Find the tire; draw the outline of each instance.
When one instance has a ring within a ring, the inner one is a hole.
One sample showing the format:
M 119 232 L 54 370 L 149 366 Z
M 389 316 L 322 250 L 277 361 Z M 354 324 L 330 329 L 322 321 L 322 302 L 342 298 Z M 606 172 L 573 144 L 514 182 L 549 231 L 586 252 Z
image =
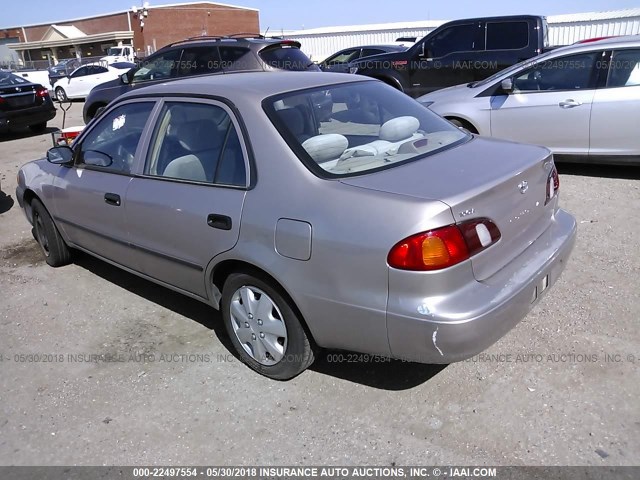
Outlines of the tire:
M 33 199 L 31 204 L 33 219 L 34 231 L 33 229 L 34 236 L 38 242 L 45 257 L 46 263 L 53 267 L 58 267 L 70 263 L 71 259 L 71 255 L 69 249 L 58 231 L 51 217 L 41 202 L 37 199 Z
M 87 114 L 87 118 L 83 120 L 85 120 L 85 124 L 87 124 L 97 116 L 106 106 L 106 104 L 99 103 L 91 106 L 88 110 Z
M 240 359 L 252 369 L 269 378 L 280 380 L 289 380 L 302 372 L 315 360 L 314 349 L 298 315 L 278 287 L 274 287 L 271 282 L 255 276 L 243 273 L 234 273 L 229 276 L 224 284 L 221 303 L 222 316 L 230 339 Z
M 47 122 L 44 122 L 33 125 L 30 125 L 29 128 L 32 132 L 37 133 L 42 133 L 46 130 Z
M 68 99 L 66 93 L 62 87 L 56 87 L 55 90 L 56 99 L 61 102 L 67 101 Z

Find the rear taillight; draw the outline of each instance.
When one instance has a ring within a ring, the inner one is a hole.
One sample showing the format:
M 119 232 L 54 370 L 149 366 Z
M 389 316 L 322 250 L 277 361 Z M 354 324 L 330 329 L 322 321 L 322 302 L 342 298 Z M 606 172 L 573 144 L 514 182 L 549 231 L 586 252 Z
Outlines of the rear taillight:
M 554 165 L 549 175 L 547 180 L 546 193 L 546 198 L 545 205 L 549 203 L 556 195 L 559 189 L 560 184 L 559 179 L 558 173 L 555 165 Z
M 48 89 L 47 89 L 43 87 L 40 87 L 36 89 L 36 96 L 39 97 L 46 97 L 48 94 Z
M 409 237 L 396 244 L 389 252 L 387 261 L 391 267 L 404 270 L 423 271 L 429 271 L 443 269 L 458 264 L 492 245 L 500 239 L 500 233 L 498 228 L 491 220 L 482 218 L 472 220 L 456 225 L 452 225 L 420 233 Z

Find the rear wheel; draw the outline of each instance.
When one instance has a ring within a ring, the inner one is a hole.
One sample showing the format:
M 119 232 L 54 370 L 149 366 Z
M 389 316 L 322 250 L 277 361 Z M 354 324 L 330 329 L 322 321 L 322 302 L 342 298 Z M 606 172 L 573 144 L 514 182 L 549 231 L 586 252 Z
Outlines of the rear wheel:
M 224 285 L 221 305 L 222 315 L 229 337 L 242 361 L 258 373 L 274 379 L 286 380 L 294 377 L 306 369 L 314 360 L 314 351 L 310 340 L 302 325 L 301 320 L 279 288 L 264 279 L 244 273 L 230 274 Z
M 32 132 L 37 133 L 41 133 L 45 131 L 47 124 L 47 122 L 43 122 L 34 125 L 30 125 L 29 127 Z
M 38 199 L 34 199 L 31 203 L 34 229 L 34 235 L 39 244 L 47 262 L 51 266 L 56 267 L 65 265 L 69 263 L 71 258 L 70 251 L 59 233 L 51 217 L 43 205 Z
M 55 94 L 58 101 L 63 102 L 68 100 L 66 93 L 62 87 L 56 87 L 55 90 Z

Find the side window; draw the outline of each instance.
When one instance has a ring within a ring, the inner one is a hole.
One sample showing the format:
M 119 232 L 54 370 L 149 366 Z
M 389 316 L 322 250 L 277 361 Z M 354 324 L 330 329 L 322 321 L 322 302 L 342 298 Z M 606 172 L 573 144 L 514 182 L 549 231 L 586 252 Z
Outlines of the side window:
M 88 67 L 82 67 L 78 69 L 71 75 L 71 78 L 76 78 L 87 75 L 88 73 Z
M 596 79 L 594 66 L 601 52 L 592 52 L 545 60 L 541 61 L 534 66 L 518 74 L 514 79 L 513 83 L 515 91 L 549 91 L 572 90 L 595 88 Z
M 96 66 L 98 65 L 94 66 L 92 71 L 91 74 L 99 74 L 108 72 L 108 69 L 102 66 Z
M 179 72 L 179 76 L 188 76 L 219 72 L 222 70 L 218 48 L 214 46 L 208 47 L 199 47 L 185 48 L 180 61 Z
M 486 50 L 508 50 L 521 49 L 527 47 L 529 43 L 529 28 L 527 22 L 522 21 L 518 22 L 496 22 L 492 23 L 488 22 L 486 26 Z
M 231 46 L 222 46 L 219 48 L 222 64 L 222 68 L 227 69 L 241 70 L 248 69 L 255 69 L 256 67 L 255 62 L 251 62 L 251 56 L 247 54 L 251 51 L 246 48 Z
M 609 71 L 606 86 L 612 88 L 630 86 L 636 86 L 640 85 L 640 49 L 630 49 L 628 50 L 614 51 L 609 64 Z
M 230 116 L 222 107 L 208 104 L 180 102 L 168 102 L 164 105 L 155 130 L 154 137 L 145 168 L 145 174 L 155 176 L 207 183 L 244 186 L 246 177 L 243 154 L 238 136 Z
M 446 28 L 435 34 L 432 38 L 428 39 L 425 45 L 425 51 L 429 57 L 438 58 L 454 52 L 472 51 L 476 49 L 476 33 L 478 29 L 475 24 L 465 24 L 461 25 L 457 25 Z
M 108 171 L 120 173 L 130 173 L 137 147 L 147 121 L 154 106 L 154 102 L 140 102 L 121 105 L 100 118 L 79 146 L 77 154 L 77 163 L 89 166 L 100 167 Z
M 328 65 L 339 64 L 347 63 L 355 59 L 357 59 L 361 49 L 350 49 L 339 54 L 328 60 L 327 63 Z
M 136 82 L 154 80 L 176 77 L 178 71 L 180 56 L 182 49 L 177 49 L 158 54 L 140 63 L 140 67 L 135 71 L 132 82 Z
M 365 57 L 379 54 L 384 53 L 386 53 L 382 50 L 378 49 L 363 49 L 361 57 Z

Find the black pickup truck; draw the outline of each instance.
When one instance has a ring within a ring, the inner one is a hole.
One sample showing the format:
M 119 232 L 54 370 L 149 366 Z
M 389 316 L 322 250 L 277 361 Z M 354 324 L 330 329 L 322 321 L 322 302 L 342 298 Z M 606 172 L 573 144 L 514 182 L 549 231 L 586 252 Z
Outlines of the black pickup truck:
M 542 53 L 548 46 L 546 17 L 524 15 L 520 16 L 491 17 L 457 20 L 443 24 L 431 32 L 406 51 L 378 55 L 350 63 L 350 72 L 379 79 L 403 91 L 413 97 L 418 97 L 431 91 L 453 85 L 481 80 L 513 64 Z

